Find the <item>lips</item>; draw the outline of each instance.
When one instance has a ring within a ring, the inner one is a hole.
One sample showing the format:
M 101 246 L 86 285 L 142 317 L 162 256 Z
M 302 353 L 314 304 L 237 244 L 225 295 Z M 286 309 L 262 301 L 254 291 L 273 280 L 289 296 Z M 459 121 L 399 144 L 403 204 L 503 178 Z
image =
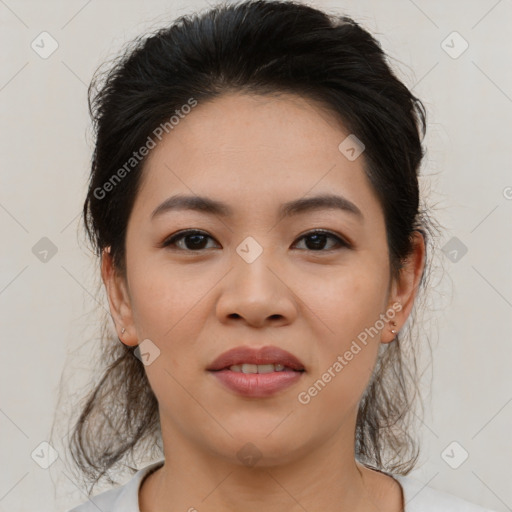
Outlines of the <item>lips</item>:
M 239 347 L 228 351 L 220 355 L 207 369 L 214 380 L 220 383 L 224 388 L 235 395 L 250 398 L 267 399 L 293 386 L 297 386 L 304 377 L 305 368 L 301 361 L 291 353 L 276 347 L 268 346 L 257 349 L 246 347 Z
M 305 370 L 304 366 L 300 360 L 292 354 L 282 349 L 272 346 L 268 346 L 257 349 L 242 346 L 235 348 L 223 353 L 214 360 L 206 370 L 217 371 L 223 370 L 235 365 L 251 364 L 254 365 L 283 365 L 285 368 L 301 372 Z

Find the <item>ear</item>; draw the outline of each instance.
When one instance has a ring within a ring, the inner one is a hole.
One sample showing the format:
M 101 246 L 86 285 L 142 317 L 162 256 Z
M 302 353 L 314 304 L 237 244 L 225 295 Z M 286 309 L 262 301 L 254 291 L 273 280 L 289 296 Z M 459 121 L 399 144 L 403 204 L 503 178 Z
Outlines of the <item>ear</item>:
M 394 340 L 399 331 L 404 325 L 413 307 L 415 298 L 418 290 L 425 263 L 425 241 L 422 233 L 418 231 L 414 231 L 411 236 L 413 240 L 413 249 L 410 255 L 406 259 L 400 271 L 397 279 L 394 279 L 392 283 L 388 307 L 397 311 L 392 321 L 396 322 L 396 325 L 392 325 L 390 321 L 383 331 L 381 339 L 381 343 L 388 343 Z M 402 306 L 398 312 L 398 302 Z M 392 334 L 391 329 L 395 330 L 397 334 Z
M 138 344 L 133 318 L 130 298 L 125 278 L 121 276 L 113 264 L 113 260 L 110 251 L 110 247 L 108 247 L 102 252 L 101 271 L 101 276 L 107 292 L 111 315 L 115 324 L 118 337 L 124 345 L 134 346 Z

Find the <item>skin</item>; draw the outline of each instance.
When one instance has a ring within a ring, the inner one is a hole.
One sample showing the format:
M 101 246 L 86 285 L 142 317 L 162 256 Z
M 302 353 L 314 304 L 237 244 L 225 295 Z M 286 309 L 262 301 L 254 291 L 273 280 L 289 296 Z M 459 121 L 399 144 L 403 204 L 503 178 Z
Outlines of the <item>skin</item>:
M 144 480 L 139 492 L 141 512 L 198 510 L 202 511 L 247 511 L 398 511 L 403 509 L 402 490 L 396 479 L 365 467 L 355 460 L 354 445 L 357 408 L 374 368 L 380 343 L 390 343 L 411 312 L 424 264 L 425 249 L 423 237 L 416 232 L 413 252 L 396 280 L 391 280 L 383 211 L 363 170 L 364 154 L 350 162 L 337 148 L 348 134 L 338 120 L 314 102 L 292 95 L 258 96 L 232 93 L 197 106 L 152 150 L 145 165 L 143 179 L 128 224 L 126 239 L 126 277 L 117 273 L 107 250 L 102 257 L 102 274 L 119 337 L 129 346 L 150 338 L 161 353 L 145 370 L 159 404 L 165 459 L 164 466 Z M 307 369 L 298 383 L 267 398 L 243 398 L 221 385 L 205 368 L 222 352 L 241 345 L 256 347 L 275 345 L 295 354 Z M 386 325 L 306 406 L 298 401 L 297 394 L 308 389 L 351 345 L 353 340 L 398 301 L 403 306 L 394 318 L 397 326 Z M 323 193 L 340 194 L 357 205 L 364 217 L 363 222 L 348 212 L 332 209 L 311 211 L 277 222 L 277 209 L 283 202 Z M 177 193 L 203 195 L 227 203 L 235 212 L 231 219 L 194 211 L 169 211 L 151 220 L 151 212 L 164 200 Z M 199 251 L 190 239 L 181 239 L 174 248 L 158 246 L 170 235 L 192 227 L 208 234 Z M 235 250 L 247 236 L 252 236 L 264 252 L 249 264 Z M 338 246 L 335 239 L 327 238 L 322 247 L 303 235 L 321 228 L 349 241 L 352 247 Z M 260 458 L 253 467 L 245 466 L 236 453 L 248 442 L 256 446 Z

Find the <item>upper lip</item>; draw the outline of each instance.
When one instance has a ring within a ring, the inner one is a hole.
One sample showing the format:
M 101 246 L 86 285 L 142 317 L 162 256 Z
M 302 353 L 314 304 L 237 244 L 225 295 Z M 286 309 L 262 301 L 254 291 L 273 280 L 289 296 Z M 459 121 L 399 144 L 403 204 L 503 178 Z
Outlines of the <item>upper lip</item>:
M 212 371 L 225 369 L 233 365 L 248 364 L 255 364 L 259 365 L 268 364 L 281 364 L 294 370 L 303 371 L 304 366 L 299 359 L 292 354 L 284 350 L 274 346 L 267 346 L 257 349 L 245 346 L 241 346 L 228 350 L 216 358 L 207 369 Z

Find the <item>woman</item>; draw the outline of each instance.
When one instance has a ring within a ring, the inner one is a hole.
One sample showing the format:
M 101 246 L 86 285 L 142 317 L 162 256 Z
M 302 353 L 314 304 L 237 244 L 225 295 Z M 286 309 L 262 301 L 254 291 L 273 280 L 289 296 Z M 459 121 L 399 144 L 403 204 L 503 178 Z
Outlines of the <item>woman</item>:
M 249 511 L 478 511 L 482 508 L 420 484 L 407 475 L 419 457 L 409 422 L 417 376 L 401 335 L 413 336 L 409 319 L 426 278 L 433 223 L 419 205 L 418 175 L 423 153 L 421 139 L 426 127 L 423 104 L 394 76 L 377 41 L 350 18 L 330 16 L 298 2 L 250 1 L 179 19 L 173 25 L 135 43 L 109 72 L 90 104 L 98 132 L 83 219 L 101 264 L 101 273 L 119 341 L 107 345 L 105 374 L 90 396 L 71 437 L 71 453 L 85 477 L 95 482 L 135 450 L 161 450 L 163 459 L 141 469 L 126 484 L 100 494 L 73 511 L 135 512 L 244 510 Z

